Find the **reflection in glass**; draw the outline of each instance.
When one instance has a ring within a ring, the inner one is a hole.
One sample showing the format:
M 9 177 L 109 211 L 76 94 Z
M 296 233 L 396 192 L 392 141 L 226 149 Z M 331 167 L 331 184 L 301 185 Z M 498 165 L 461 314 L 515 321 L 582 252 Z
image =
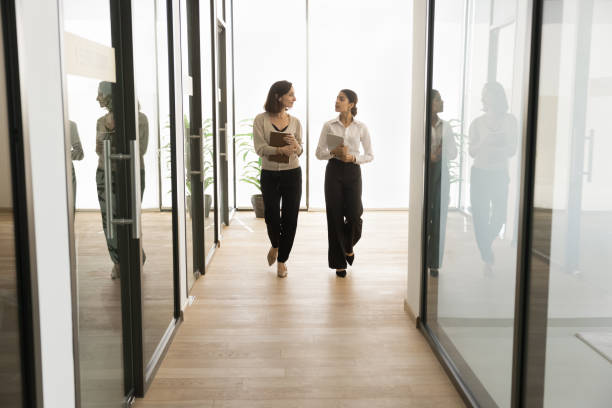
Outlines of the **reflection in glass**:
M 189 117 L 191 110 L 192 87 L 191 83 L 192 79 L 190 75 L 189 66 L 189 46 L 187 24 L 188 21 L 186 0 L 180 1 L 180 14 L 182 23 L 181 26 L 181 47 L 183 90 L 183 101 L 184 126 L 183 145 L 185 184 L 185 223 L 186 245 L 186 271 L 187 275 L 188 291 L 192 288 L 196 278 L 195 274 L 198 263 L 195 259 L 194 244 L 194 227 L 193 212 L 196 206 L 193 205 L 194 199 L 192 194 L 191 175 L 192 168 L 191 161 L 191 133 Z
M 201 71 L 202 119 L 203 131 L 202 150 L 204 205 L 204 245 L 203 252 L 205 259 L 215 244 L 215 219 L 218 219 L 217 214 L 218 209 L 214 201 L 214 195 L 216 187 L 215 179 L 214 158 L 216 153 L 214 149 L 213 138 L 212 120 L 213 116 L 213 85 L 212 81 L 213 77 L 212 69 L 209 57 L 212 53 L 212 48 L 211 13 L 210 2 L 200 2 L 200 39 Z M 220 135 L 225 135 L 224 131 Z
M 115 242 L 107 238 L 106 218 L 100 209 L 105 209 L 105 198 L 114 196 L 113 191 L 107 192 L 104 187 L 103 140 L 110 139 L 113 145 L 117 143 L 113 112 L 113 88 L 117 86 L 106 79 L 74 75 L 69 73 L 66 82 L 70 136 L 74 161 L 75 188 L 74 231 L 74 245 L 76 252 L 80 379 L 81 407 L 121 407 L 124 400 L 123 355 L 120 281 L 111 279 L 111 274 L 118 275 L 118 259 Z M 64 17 L 64 27 L 67 32 L 107 47 L 112 47 L 111 36 L 110 8 L 108 2 L 89 2 L 85 8 L 80 1 L 66 0 L 63 5 Z M 76 160 L 80 155 L 75 145 L 77 133 L 82 147 L 82 160 Z M 111 173 L 111 179 L 117 177 Z
M 22 384 L 20 339 L 19 324 L 19 309 L 17 289 L 17 278 L 14 218 L 10 148 L 5 76 L 4 67 L 4 49 L 0 54 L 0 221 L 0 384 L 0 407 L 17 407 L 22 406 Z M 0 44 L 4 44 L 3 37 L 2 23 L 0 20 Z
M 546 325 L 545 361 L 544 406 L 557 408 L 574 407 L 610 407 L 612 399 L 612 273 L 612 190 L 610 182 L 612 171 L 610 156 L 612 149 L 610 110 L 612 103 L 612 58 L 607 50 L 612 33 L 612 2 L 603 0 L 544 1 L 537 127 L 536 174 L 534 190 L 532 275 L 549 284 L 537 293 L 544 297 L 548 294 L 548 307 L 542 323 Z
M 144 352 L 145 364 L 149 362 L 173 318 L 174 303 L 173 293 L 172 212 L 161 210 L 162 204 L 157 193 L 161 182 L 159 178 L 161 164 L 157 153 L 160 146 L 160 134 L 163 122 L 169 115 L 168 106 L 163 111 L 160 100 L 167 100 L 169 90 L 168 77 L 159 76 L 155 67 L 167 64 L 167 60 L 159 60 L 158 48 L 167 49 L 167 41 L 157 43 L 157 22 L 166 22 L 166 5 L 164 1 L 135 0 L 133 4 L 134 58 L 135 79 L 138 101 L 138 130 L 140 143 L 141 165 L 141 192 L 146 196 L 149 189 L 154 191 L 149 200 L 143 198 L 143 210 L 141 215 L 142 229 L 142 245 L 146 250 L 142 257 L 142 280 Z M 145 190 L 145 168 L 148 178 Z
M 491 274 L 495 259 L 492 245 L 506 223 L 509 177 L 509 158 L 515 154 L 517 141 L 517 119 L 508 112 L 509 107 L 505 92 L 501 84 L 497 82 L 488 82 L 484 87 L 482 92 L 483 114 L 472 121 L 469 130 L 469 153 L 473 161 L 470 178 L 470 196 L 474 234 L 481 258 L 485 265 L 485 271 Z
M 435 13 L 433 55 L 433 85 L 439 92 L 432 90 L 430 155 L 428 159 L 427 258 L 427 324 L 451 357 L 461 376 L 481 406 L 509 407 L 512 375 L 514 304 L 517 256 L 515 235 L 519 200 L 518 178 L 522 164 L 516 148 L 522 143 L 520 136 L 522 103 L 520 96 L 527 77 L 523 71 L 526 52 L 523 32 L 528 32 L 526 0 L 505 0 L 492 2 L 484 0 L 437 0 Z M 524 10 L 522 15 L 516 15 L 516 10 Z M 439 93 L 446 99 L 442 103 Z

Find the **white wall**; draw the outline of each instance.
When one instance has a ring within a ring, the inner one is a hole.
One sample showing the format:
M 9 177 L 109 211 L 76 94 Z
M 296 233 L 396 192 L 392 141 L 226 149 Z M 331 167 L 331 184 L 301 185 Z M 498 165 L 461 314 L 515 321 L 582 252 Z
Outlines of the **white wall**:
M 64 110 L 62 96 L 62 86 L 60 37 L 59 8 L 57 1 L 34 2 L 27 0 L 16 1 L 19 42 L 19 56 L 24 132 L 29 142 L 26 146 L 26 153 L 30 159 L 30 167 L 25 170 L 30 175 L 32 184 L 27 198 L 33 207 L 33 219 L 29 220 L 32 224 L 35 235 L 35 246 L 32 250 L 36 257 L 34 273 L 38 282 L 38 312 L 40 319 L 40 329 L 43 401 L 45 407 L 74 407 L 75 397 L 73 358 L 71 292 L 68 223 L 66 158 L 64 134 Z

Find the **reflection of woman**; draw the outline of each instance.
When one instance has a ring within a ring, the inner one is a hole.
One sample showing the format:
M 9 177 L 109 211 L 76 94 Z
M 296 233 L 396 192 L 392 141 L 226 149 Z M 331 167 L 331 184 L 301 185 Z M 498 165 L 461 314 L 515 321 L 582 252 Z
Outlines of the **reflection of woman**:
M 84 154 L 81 143 L 78 131 L 77 124 L 73 121 L 69 121 L 70 140 L 71 146 L 71 170 L 72 178 L 73 196 L 71 212 L 74 219 L 74 211 L 76 204 L 76 187 L 77 189 L 75 169 L 72 161 L 78 161 L 83 160 Z
M 428 190 L 427 233 L 428 238 L 427 249 L 427 266 L 429 267 L 431 276 L 438 276 L 438 271 L 442 264 L 444 249 L 446 225 L 449 202 L 450 187 L 449 170 L 449 161 L 455 159 L 457 155 L 457 149 L 452 130 L 449 124 L 437 115 L 443 111 L 444 103 L 438 90 L 432 89 L 431 94 L 432 103 L 431 110 L 431 137 L 430 156 L 428 172 L 429 184 Z
M 494 262 L 494 255 L 492 249 L 492 244 L 506 221 L 509 175 L 509 158 L 515 154 L 517 143 L 517 119 L 511 114 L 507 112 L 509 108 L 504 89 L 498 82 L 488 82 L 483 88 L 482 99 L 484 114 L 473 121 L 469 130 L 469 152 L 474 160 L 471 172 L 470 189 L 470 195 L 475 236 L 481 257 L 489 271 Z
M 302 154 L 302 132 L 301 125 L 298 119 L 288 114 L 287 110 L 292 107 L 296 99 L 291 82 L 285 81 L 278 81 L 271 86 L 265 105 L 265 112 L 256 116 L 253 125 L 254 148 L 256 152 L 262 159 L 262 168 L 260 181 L 265 210 L 265 220 L 271 245 L 267 258 L 270 266 L 277 260 L 277 277 L 283 277 L 287 276 L 287 269 L 285 264 L 291 251 L 295 236 L 302 190 L 302 174 L 299 162 L 298 156 Z M 284 133 L 285 146 L 279 147 L 270 146 L 270 141 L 272 132 Z
M 96 125 L 96 153 L 99 155 L 98 166 L 96 173 L 96 179 L 98 198 L 101 210 L 103 227 L 107 243 L 109 254 L 114 265 L 111 274 L 111 279 L 119 278 L 119 259 L 116 236 L 112 241 L 109 236 L 109 226 L 106 225 L 106 202 L 104 178 L 104 168 L 103 145 L 104 140 L 111 140 L 111 146 L 112 153 L 115 153 L 115 123 L 112 106 L 112 83 L 104 81 L 99 84 L 97 100 L 102 108 L 107 109 L 108 113 L 99 118 Z M 145 173 L 143 157 L 147 149 L 149 132 L 148 125 L 148 120 L 145 114 L 139 111 L 138 115 L 138 128 L 141 182 L 141 199 L 144 192 L 145 184 Z M 114 214 L 116 208 L 116 198 L 115 194 L 116 184 L 115 164 L 111 164 L 111 186 L 111 197 L 112 203 L 111 207 Z M 143 250 L 143 262 L 146 257 Z
M 357 113 L 356 105 L 358 100 L 356 93 L 348 89 L 343 89 L 338 94 L 335 105 L 335 109 L 339 116 L 325 123 L 322 130 L 316 153 L 317 158 L 321 160 L 328 160 L 325 177 L 325 194 L 328 236 L 328 261 L 329 267 L 336 270 L 336 275 L 340 277 L 346 277 L 347 262 L 352 265 L 354 258 L 353 246 L 360 240 L 362 229 L 362 184 L 360 164 L 368 163 L 373 160 L 373 154 L 369 132 L 365 124 L 354 119 Z M 342 144 L 330 150 L 328 135 L 340 136 L 343 140 Z M 364 146 L 364 154 L 360 156 L 360 145 Z

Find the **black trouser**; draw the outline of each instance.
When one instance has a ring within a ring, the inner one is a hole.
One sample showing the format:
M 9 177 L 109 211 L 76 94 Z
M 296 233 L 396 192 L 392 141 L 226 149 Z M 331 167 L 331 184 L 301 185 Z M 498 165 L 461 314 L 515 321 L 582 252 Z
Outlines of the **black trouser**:
M 327 164 L 325 178 L 325 194 L 328 234 L 328 264 L 331 269 L 346 269 L 347 265 L 345 255 L 353 252 L 353 246 L 361 239 L 363 209 L 361 197 L 362 193 L 362 182 L 360 166 L 353 163 L 345 163 L 336 159 L 330 159 Z
M 427 267 L 434 269 L 439 269 L 442 265 L 445 243 L 445 235 L 449 202 L 450 186 L 448 179 L 448 167 L 440 162 L 435 163 L 430 163 L 429 168 L 428 202 L 427 217 Z
M 265 211 L 265 220 L 268 234 L 272 247 L 278 248 L 278 262 L 286 262 L 292 248 L 297 227 L 298 216 L 302 191 L 302 176 L 301 167 L 295 169 L 279 171 L 267 170 L 262 170 L 260 179 Z
M 476 239 L 482 260 L 486 262 L 493 262 L 492 244 L 502 227 L 506 223 L 507 203 L 509 178 L 506 170 L 486 170 L 472 167 L 470 185 L 470 195 L 473 225 Z

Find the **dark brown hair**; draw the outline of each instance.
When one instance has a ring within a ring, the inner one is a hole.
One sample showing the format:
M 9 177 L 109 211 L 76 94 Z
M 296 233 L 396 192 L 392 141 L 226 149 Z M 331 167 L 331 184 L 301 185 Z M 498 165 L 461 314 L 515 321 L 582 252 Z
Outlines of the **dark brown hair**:
M 264 106 L 265 111 L 269 113 L 280 113 L 283 107 L 279 99 L 290 91 L 292 87 L 292 83 L 285 80 L 281 80 L 283 81 L 278 81 L 273 84 L 270 89 Z
M 358 101 L 358 99 L 357 94 L 353 91 L 349 89 L 342 89 L 340 92 L 346 95 L 346 96 L 351 104 L 352 103 L 355 105 L 351 108 L 351 112 L 352 116 L 356 116 L 357 114 L 357 109 L 356 105 Z

